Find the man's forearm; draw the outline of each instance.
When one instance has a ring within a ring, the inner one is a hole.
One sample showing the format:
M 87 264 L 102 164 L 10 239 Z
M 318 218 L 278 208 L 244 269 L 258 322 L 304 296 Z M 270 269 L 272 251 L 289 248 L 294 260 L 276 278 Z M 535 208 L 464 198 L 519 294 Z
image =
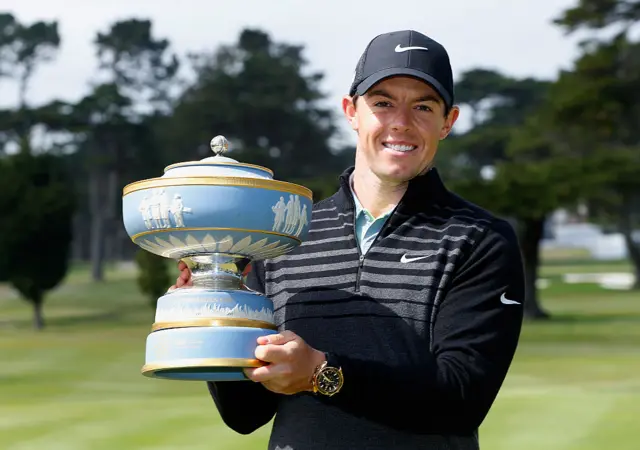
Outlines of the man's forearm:
M 373 361 L 368 361 L 336 355 L 344 372 L 345 382 L 342 390 L 333 397 L 325 400 L 353 414 L 399 429 L 417 433 L 440 434 L 468 434 L 474 432 L 479 426 L 489 409 L 501 384 L 503 371 L 483 378 L 477 374 L 471 374 L 465 369 L 465 365 L 454 359 L 449 360 L 445 358 L 438 362 L 433 358 L 427 358 L 418 365 L 401 367 Z
M 268 423 L 275 414 L 278 398 L 277 394 L 269 391 L 260 384 L 247 381 L 226 381 L 224 382 L 207 382 L 207 387 L 214 401 L 222 419 L 228 427 L 241 434 L 249 434 Z

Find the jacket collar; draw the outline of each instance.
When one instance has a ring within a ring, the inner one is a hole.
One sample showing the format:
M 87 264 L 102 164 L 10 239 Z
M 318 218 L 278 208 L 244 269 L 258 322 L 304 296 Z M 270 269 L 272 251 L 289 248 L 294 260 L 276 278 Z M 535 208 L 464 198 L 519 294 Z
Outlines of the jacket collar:
M 408 212 L 416 210 L 422 210 L 427 206 L 433 204 L 441 204 L 445 202 L 450 193 L 444 185 L 436 168 L 433 167 L 425 173 L 410 180 L 408 188 L 400 202 L 399 207 L 407 208 Z M 355 168 L 351 166 L 342 173 L 339 178 L 339 189 L 335 197 L 337 205 L 343 210 L 355 212 L 355 204 L 350 185 L 350 178 Z

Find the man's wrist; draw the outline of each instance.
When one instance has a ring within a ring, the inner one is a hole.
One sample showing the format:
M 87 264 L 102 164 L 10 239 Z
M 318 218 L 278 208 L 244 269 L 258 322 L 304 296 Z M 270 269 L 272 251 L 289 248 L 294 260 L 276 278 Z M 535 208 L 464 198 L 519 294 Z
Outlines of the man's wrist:
M 314 392 L 314 378 L 317 371 L 323 364 L 327 362 L 327 357 L 325 353 L 315 349 L 311 359 L 311 373 L 309 379 L 309 386 L 307 390 L 310 392 Z

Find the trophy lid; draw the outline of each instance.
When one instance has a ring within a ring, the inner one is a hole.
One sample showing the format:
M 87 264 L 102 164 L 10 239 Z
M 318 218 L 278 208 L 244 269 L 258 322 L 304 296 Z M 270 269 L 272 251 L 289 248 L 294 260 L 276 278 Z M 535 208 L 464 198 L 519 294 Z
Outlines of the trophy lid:
M 207 157 L 198 161 L 191 161 L 173 164 L 166 167 L 162 178 L 185 177 L 205 177 L 209 176 L 222 177 L 235 177 L 269 179 L 273 179 L 273 172 L 266 168 L 256 165 L 241 163 L 236 160 L 222 155 L 229 149 L 228 140 L 223 136 L 216 136 L 210 141 L 210 146 L 215 156 Z

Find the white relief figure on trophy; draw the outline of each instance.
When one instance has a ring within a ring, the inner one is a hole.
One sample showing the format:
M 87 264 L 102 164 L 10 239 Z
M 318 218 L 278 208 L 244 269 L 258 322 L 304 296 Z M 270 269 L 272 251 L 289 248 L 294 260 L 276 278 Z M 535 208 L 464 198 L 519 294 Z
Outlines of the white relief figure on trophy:
M 307 215 L 307 205 L 303 205 L 301 213 L 299 215 L 298 227 L 295 233 L 295 236 L 300 236 L 301 233 L 304 227 L 308 224 Z
M 184 221 L 183 214 L 192 212 L 191 208 L 185 207 L 184 206 L 182 198 L 180 194 L 175 194 L 170 208 L 170 211 L 174 218 L 175 226 L 180 228 L 185 226 Z
M 151 199 L 149 203 L 150 204 L 151 216 L 153 221 L 152 225 L 149 229 L 156 228 L 156 229 L 161 228 L 161 218 L 160 205 L 158 199 L 158 195 L 157 190 L 152 191 L 152 195 Z
M 293 221 L 292 219 L 292 226 L 289 232 L 294 233 L 296 229 L 296 226 L 299 224 L 301 215 L 301 206 L 299 196 L 296 195 L 294 198 L 294 206 L 293 210 L 295 214 L 294 219 Z
M 300 217 L 301 212 L 300 209 L 300 202 L 298 196 L 290 195 L 290 208 L 288 212 L 288 218 L 287 222 L 288 222 L 287 228 L 285 232 L 291 234 L 293 234 L 297 227 Z
M 169 219 L 169 201 L 168 196 L 164 189 L 160 189 L 158 193 L 158 201 L 160 206 L 161 224 L 163 228 L 171 228 L 171 223 Z
M 290 233 L 293 226 L 294 226 L 296 218 L 295 207 L 294 196 L 290 194 L 286 207 L 286 213 L 285 226 L 284 233 Z
M 285 214 L 286 208 L 284 200 L 284 197 L 281 196 L 279 200 L 276 205 L 272 206 L 272 211 L 275 213 L 274 224 L 272 228 L 272 231 L 278 231 L 282 225 L 284 221 Z
M 152 216 L 148 196 L 144 196 L 140 203 L 138 210 L 142 215 L 145 225 L 148 229 L 152 229 L 152 220 L 151 222 Z
M 303 228 L 308 224 L 307 213 L 307 209 L 306 205 L 302 206 L 298 195 L 290 195 L 288 202 L 285 205 L 284 198 L 281 196 L 278 202 L 273 206 L 271 208 L 275 215 L 272 231 L 277 231 L 288 234 L 299 236 Z
M 183 214 L 192 212 L 191 208 L 185 207 L 180 194 L 175 194 L 170 203 L 169 194 L 163 189 L 156 189 L 152 191 L 152 195 L 150 199 L 146 196 L 142 199 L 138 209 L 142 215 L 145 225 L 149 229 L 167 229 L 172 227 L 171 217 L 172 215 L 176 228 L 185 227 Z

